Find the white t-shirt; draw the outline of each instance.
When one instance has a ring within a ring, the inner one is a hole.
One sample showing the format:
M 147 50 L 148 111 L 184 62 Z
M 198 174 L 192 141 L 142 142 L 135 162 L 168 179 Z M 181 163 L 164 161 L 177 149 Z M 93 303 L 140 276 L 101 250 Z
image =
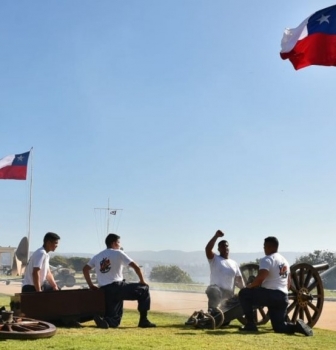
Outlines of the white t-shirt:
M 288 277 L 290 273 L 290 268 L 288 262 L 280 253 L 275 253 L 264 257 L 264 258 L 260 259 L 259 269 L 263 269 L 269 271 L 268 275 L 263 282 L 261 286 L 265 288 L 275 290 L 279 290 L 287 294 L 288 292 L 287 284 L 288 282 Z
M 24 277 L 22 284 L 25 285 L 34 285 L 33 276 L 33 269 L 35 268 L 39 268 L 40 270 L 40 283 L 41 287 L 42 285 L 46 280 L 46 278 L 49 268 L 49 259 L 50 259 L 49 255 L 43 247 L 41 247 L 33 253 L 29 260 L 25 270 Z
M 220 256 L 215 254 L 213 259 L 208 259 L 210 266 L 210 285 L 215 284 L 221 288 L 232 292 L 232 296 L 234 294 L 235 282 L 235 277 L 242 277 L 238 264 L 234 260 L 230 259 L 226 259 Z
M 104 250 L 93 257 L 88 263 L 91 268 L 95 268 L 98 284 L 100 287 L 116 282 L 123 280 L 123 266 L 128 266 L 133 260 L 129 257 L 121 250 L 109 249 Z

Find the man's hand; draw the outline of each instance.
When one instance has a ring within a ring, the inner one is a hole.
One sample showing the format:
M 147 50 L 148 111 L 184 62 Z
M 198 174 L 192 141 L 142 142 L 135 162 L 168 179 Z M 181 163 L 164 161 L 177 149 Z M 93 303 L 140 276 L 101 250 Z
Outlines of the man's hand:
M 205 248 L 205 251 L 207 259 L 211 260 L 213 259 L 215 255 L 213 251 L 214 246 L 216 242 L 219 237 L 223 237 L 224 235 L 224 234 L 221 230 L 217 230 L 215 234 L 210 240 L 207 244 Z
M 217 230 L 215 234 L 215 235 L 217 238 L 225 236 L 224 235 L 224 234 L 221 230 Z
M 90 285 L 89 288 L 91 290 L 96 290 L 100 288 L 94 285 Z

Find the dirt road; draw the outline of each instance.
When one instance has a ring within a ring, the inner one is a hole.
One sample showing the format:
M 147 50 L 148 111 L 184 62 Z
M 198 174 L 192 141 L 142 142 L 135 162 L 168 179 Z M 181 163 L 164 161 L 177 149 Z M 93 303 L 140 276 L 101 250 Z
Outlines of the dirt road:
M 158 291 L 152 290 L 151 293 L 152 304 L 151 309 L 155 311 L 159 311 L 175 313 L 186 315 L 186 319 L 196 310 L 207 310 L 207 299 L 205 294 L 197 293 L 172 292 Z M 316 328 L 327 329 L 336 331 L 336 301 L 325 301 L 324 304 L 322 313 L 317 323 L 314 327 Z M 4 282 L 0 282 L 0 293 L 9 295 L 13 295 L 16 293 L 20 293 L 21 283 L 15 281 L 7 286 Z M 132 301 L 125 301 L 125 308 L 134 309 L 137 307 L 137 303 Z

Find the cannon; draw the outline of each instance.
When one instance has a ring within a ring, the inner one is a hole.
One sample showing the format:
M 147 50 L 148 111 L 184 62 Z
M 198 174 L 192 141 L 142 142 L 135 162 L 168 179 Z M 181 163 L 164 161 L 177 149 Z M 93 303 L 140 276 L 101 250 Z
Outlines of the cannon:
M 2 319 L 0 315 L 0 339 L 36 339 L 50 337 L 56 333 L 56 326 L 75 327 L 81 327 L 80 323 L 92 320 L 95 315 L 104 315 L 105 311 L 105 295 L 102 289 L 93 290 L 87 289 L 73 289 L 69 290 L 51 291 L 38 293 L 34 292 L 30 293 L 17 293 L 11 297 L 10 306 L 11 311 L 6 312 L 4 308 L 0 309 L 3 314 Z
M 50 266 L 51 273 L 52 273 L 57 284 L 60 289 L 64 287 L 64 286 L 68 287 L 72 287 L 76 284 L 75 271 L 75 270 L 67 268 L 65 268 L 61 266 L 53 267 L 55 266 Z
M 10 308 L 14 312 L 14 316 L 21 317 L 27 317 L 53 323 L 56 325 L 71 327 L 79 327 L 81 322 L 92 321 L 95 314 L 104 315 L 105 311 L 105 295 L 102 289 L 93 290 L 87 289 L 73 289 L 69 290 L 51 291 L 38 293 L 34 292 L 30 293 L 18 293 L 11 297 Z
M 292 279 L 288 296 L 289 298 L 289 304 L 287 310 L 287 321 L 295 323 L 298 319 L 302 319 L 308 325 L 312 327 L 316 324 L 322 312 L 324 300 L 324 290 L 320 272 L 328 269 L 330 265 L 326 264 L 312 265 L 305 263 L 299 263 L 291 266 L 290 269 Z M 197 328 L 210 328 L 215 329 L 230 323 L 233 319 L 237 319 L 243 324 L 247 323 L 237 297 L 227 300 L 216 309 L 211 312 L 195 311 L 185 323 L 187 325 L 193 326 Z M 241 270 L 245 285 L 258 274 L 259 264 L 251 263 L 240 266 Z M 255 320 L 258 325 L 266 324 L 269 320 L 269 316 L 267 307 L 255 307 Z

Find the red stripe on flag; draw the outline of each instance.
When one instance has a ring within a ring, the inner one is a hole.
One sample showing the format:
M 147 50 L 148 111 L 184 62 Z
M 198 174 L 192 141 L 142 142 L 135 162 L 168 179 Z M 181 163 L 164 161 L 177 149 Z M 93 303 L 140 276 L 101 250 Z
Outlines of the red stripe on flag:
M 6 166 L 8 167 L 1 168 L 0 171 L 0 179 L 7 179 L 22 180 L 26 180 L 27 170 L 27 166 Z
M 294 47 L 290 52 L 281 52 L 280 55 L 282 59 L 289 59 L 293 65 L 296 70 L 303 68 L 310 65 L 336 66 L 336 35 L 332 35 L 317 33 L 309 35 L 303 39 L 298 41 Z

